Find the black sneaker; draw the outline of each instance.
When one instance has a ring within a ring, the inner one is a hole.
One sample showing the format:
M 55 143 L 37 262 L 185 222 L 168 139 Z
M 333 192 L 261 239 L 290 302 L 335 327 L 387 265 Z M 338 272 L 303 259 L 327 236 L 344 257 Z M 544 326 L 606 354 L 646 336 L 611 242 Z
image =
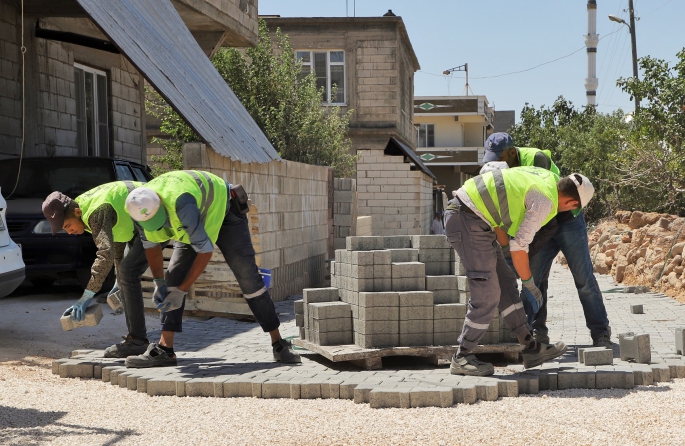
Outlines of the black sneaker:
M 292 344 L 288 341 L 284 339 L 280 339 L 278 342 L 273 345 L 273 351 L 274 359 L 279 362 L 290 364 L 295 363 L 301 363 L 301 359 L 300 355 L 292 350 Z
M 149 344 L 148 339 L 141 340 L 133 337 L 130 334 L 121 338 L 125 340 L 120 343 L 112 345 L 105 350 L 104 357 L 109 358 L 125 358 L 129 356 L 140 355 L 146 352 Z
M 125 363 L 126 367 L 133 368 L 145 368 L 156 367 L 177 366 L 177 361 L 176 356 L 169 356 L 167 352 L 162 349 L 157 343 L 150 343 L 145 353 L 137 356 L 130 356 L 126 358 Z
M 567 348 L 566 344 L 561 341 L 554 344 L 548 344 L 538 343 L 537 349 L 529 350 L 523 350 L 522 354 L 523 358 L 523 364 L 526 369 L 538 366 L 545 362 L 562 355 L 566 352 Z
M 602 335 L 601 334 L 598 338 L 593 341 L 593 346 L 596 347 L 602 347 L 613 350 L 613 344 L 610 338 L 610 335 L 606 334 Z
M 450 373 L 456 375 L 479 376 L 489 376 L 494 374 L 494 368 L 492 364 L 478 360 L 474 355 L 468 355 L 463 357 L 459 357 L 455 354 L 451 359 Z

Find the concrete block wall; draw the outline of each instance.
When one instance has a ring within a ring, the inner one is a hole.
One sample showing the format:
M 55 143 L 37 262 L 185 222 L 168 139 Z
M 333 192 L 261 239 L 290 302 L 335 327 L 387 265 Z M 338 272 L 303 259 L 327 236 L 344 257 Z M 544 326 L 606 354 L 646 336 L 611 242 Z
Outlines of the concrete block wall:
M 14 8 L 4 2 L 0 2 L 0 157 L 4 154 L 18 154 L 20 149 L 21 127 L 21 89 L 20 66 L 20 56 L 18 40 L 19 28 L 19 21 Z
M 146 164 L 146 159 L 141 152 L 141 147 L 145 147 L 143 123 L 143 114 L 144 108 L 141 103 L 143 88 L 141 77 L 137 74 L 114 67 L 110 70 L 111 76 L 111 111 L 112 152 L 115 156 Z
M 345 247 L 346 241 L 346 237 L 356 235 L 357 208 L 357 201 L 356 180 L 348 178 L 335 178 L 334 181 L 333 223 L 334 239 L 334 249 L 341 249 Z
M 287 161 L 276 161 L 266 164 L 245 164 L 223 157 L 202 143 L 191 143 L 184 146 L 184 168 L 210 171 L 234 184 L 242 184 L 258 211 L 259 219 L 259 234 L 253 236 L 258 254 L 258 264 L 262 267 L 272 270 L 271 297 L 277 302 L 293 294 L 298 294 L 304 288 L 321 286 L 325 276 L 328 244 L 328 168 Z
M 432 209 L 432 179 L 423 172 L 410 170 L 410 165 L 400 156 L 385 156 L 382 150 L 358 150 L 361 156 L 357 164 L 357 193 L 359 214 L 372 216 L 372 232 L 373 236 L 398 235 L 429 235 Z
M 335 259 L 331 264 L 331 288 L 305 290 L 304 305 L 296 305 L 296 314 L 300 310 L 301 335 L 312 342 L 322 345 L 332 345 L 319 343 L 320 333 L 309 315 L 308 303 L 321 302 L 334 302 L 350 306 L 354 343 L 361 348 L 378 348 L 404 346 L 455 345 L 463 326 L 470 294 L 466 276 L 455 275 L 455 266 L 462 263 L 443 235 L 415 235 L 411 236 L 392 236 L 348 237 L 346 249 L 336 249 Z M 511 341 L 510 331 L 500 323 L 501 317 L 497 312 L 480 344 L 492 344 Z M 444 265 L 445 274 L 426 275 L 426 265 L 432 263 Z

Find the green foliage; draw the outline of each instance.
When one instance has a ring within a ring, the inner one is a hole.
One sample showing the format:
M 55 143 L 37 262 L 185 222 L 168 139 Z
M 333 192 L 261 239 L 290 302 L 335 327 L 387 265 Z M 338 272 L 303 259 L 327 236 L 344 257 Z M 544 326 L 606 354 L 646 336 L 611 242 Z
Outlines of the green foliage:
M 344 113 L 337 107 L 322 107 L 322 90 L 317 90 L 314 74 L 301 78 L 301 65 L 296 61 L 287 37 L 276 31 L 276 51 L 273 46 L 265 21 L 260 21 L 258 46 L 243 51 L 233 48 L 219 50 L 213 59 L 214 65 L 282 158 L 303 163 L 333 167 L 336 177 L 354 177 L 357 156 L 352 155 L 352 144 L 347 135 L 351 111 Z M 158 157 L 152 159 L 165 165 L 156 169 L 155 174 L 162 173 L 167 168 L 182 169 L 182 143 L 200 140 L 190 127 L 155 92 L 149 92 L 146 103 L 149 112 L 162 121 L 161 130 L 169 139 L 154 138 L 152 142 L 160 144 L 166 151 L 166 155 Z

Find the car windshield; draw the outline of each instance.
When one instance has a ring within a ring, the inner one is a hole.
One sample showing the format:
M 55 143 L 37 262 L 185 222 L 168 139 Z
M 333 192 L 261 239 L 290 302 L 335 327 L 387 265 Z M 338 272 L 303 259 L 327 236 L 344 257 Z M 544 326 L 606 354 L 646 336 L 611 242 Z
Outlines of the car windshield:
M 104 183 L 115 181 L 111 160 L 99 158 L 62 158 L 57 157 L 48 159 L 42 158 L 23 158 L 20 175 L 16 190 L 12 196 L 8 197 L 16 184 L 19 159 L 4 160 L 0 161 L 0 185 L 3 195 L 7 198 L 44 198 L 54 191 L 59 191 L 73 198 L 84 192 Z

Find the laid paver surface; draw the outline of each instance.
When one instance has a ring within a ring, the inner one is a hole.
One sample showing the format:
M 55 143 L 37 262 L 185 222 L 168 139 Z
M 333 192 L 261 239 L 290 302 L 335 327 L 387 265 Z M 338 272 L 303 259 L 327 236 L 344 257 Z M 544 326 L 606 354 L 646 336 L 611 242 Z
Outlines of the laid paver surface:
M 318 355 L 302 351 L 302 365 L 286 365 L 274 362 L 268 337 L 256 323 L 216 318 L 205 321 L 189 320 L 184 323 L 184 332 L 176 337 L 175 349 L 180 363 L 174 368 L 126 369 L 122 361 L 102 358 L 103 350 L 81 350 L 72 358 L 55 361 L 52 371 L 64 377 L 80 377 L 100 379 L 130 390 L 155 395 L 281 398 L 331 398 L 352 399 L 359 403 L 370 403 L 372 407 L 392 407 L 449 406 L 455 403 L 472 403 L 478 400 L 495 400 L 500 397 L 567 388 L 628 388 L 685 376 L 685 359 L 675 353 L 675 327 L 685 326 L 685 309 L 683 305 L 663 295 L 654 293 L 640 294 L 608 293 L 604 295 L 615 343 L 620 333 L 650 334 L 652 356 L 650 365 L 620 361 L 618 342 L 614 348 L 614 365 L 590 367 L 578 363 L 576 348 L 591 346 L 591 340 L 571 274 L 566 268 L 555 264 L 550 275 L 549 327 L 551 340 L 564 340 L 570 348 L 560 360 L 524 372 L 522 364 L 496 368 L 496 376 L 485 378 L 466 377 L 450 375 L 448 366 L 433 366 L 412 358 L 386 358 L 383 370 L 362 370 L 348 363 L 333 363 Z M 282 321 L 281 332 L 284 337 L 298 336 L 292 299 L 275 304 Z M 597 276 L 602 290 L 616 287 L 610 276 Z M 629 307 L 634 304 L 643 304 L 645 314 L 632 314 Z M 153 342 L 158 339 L 159 331 L 148 334 Z

